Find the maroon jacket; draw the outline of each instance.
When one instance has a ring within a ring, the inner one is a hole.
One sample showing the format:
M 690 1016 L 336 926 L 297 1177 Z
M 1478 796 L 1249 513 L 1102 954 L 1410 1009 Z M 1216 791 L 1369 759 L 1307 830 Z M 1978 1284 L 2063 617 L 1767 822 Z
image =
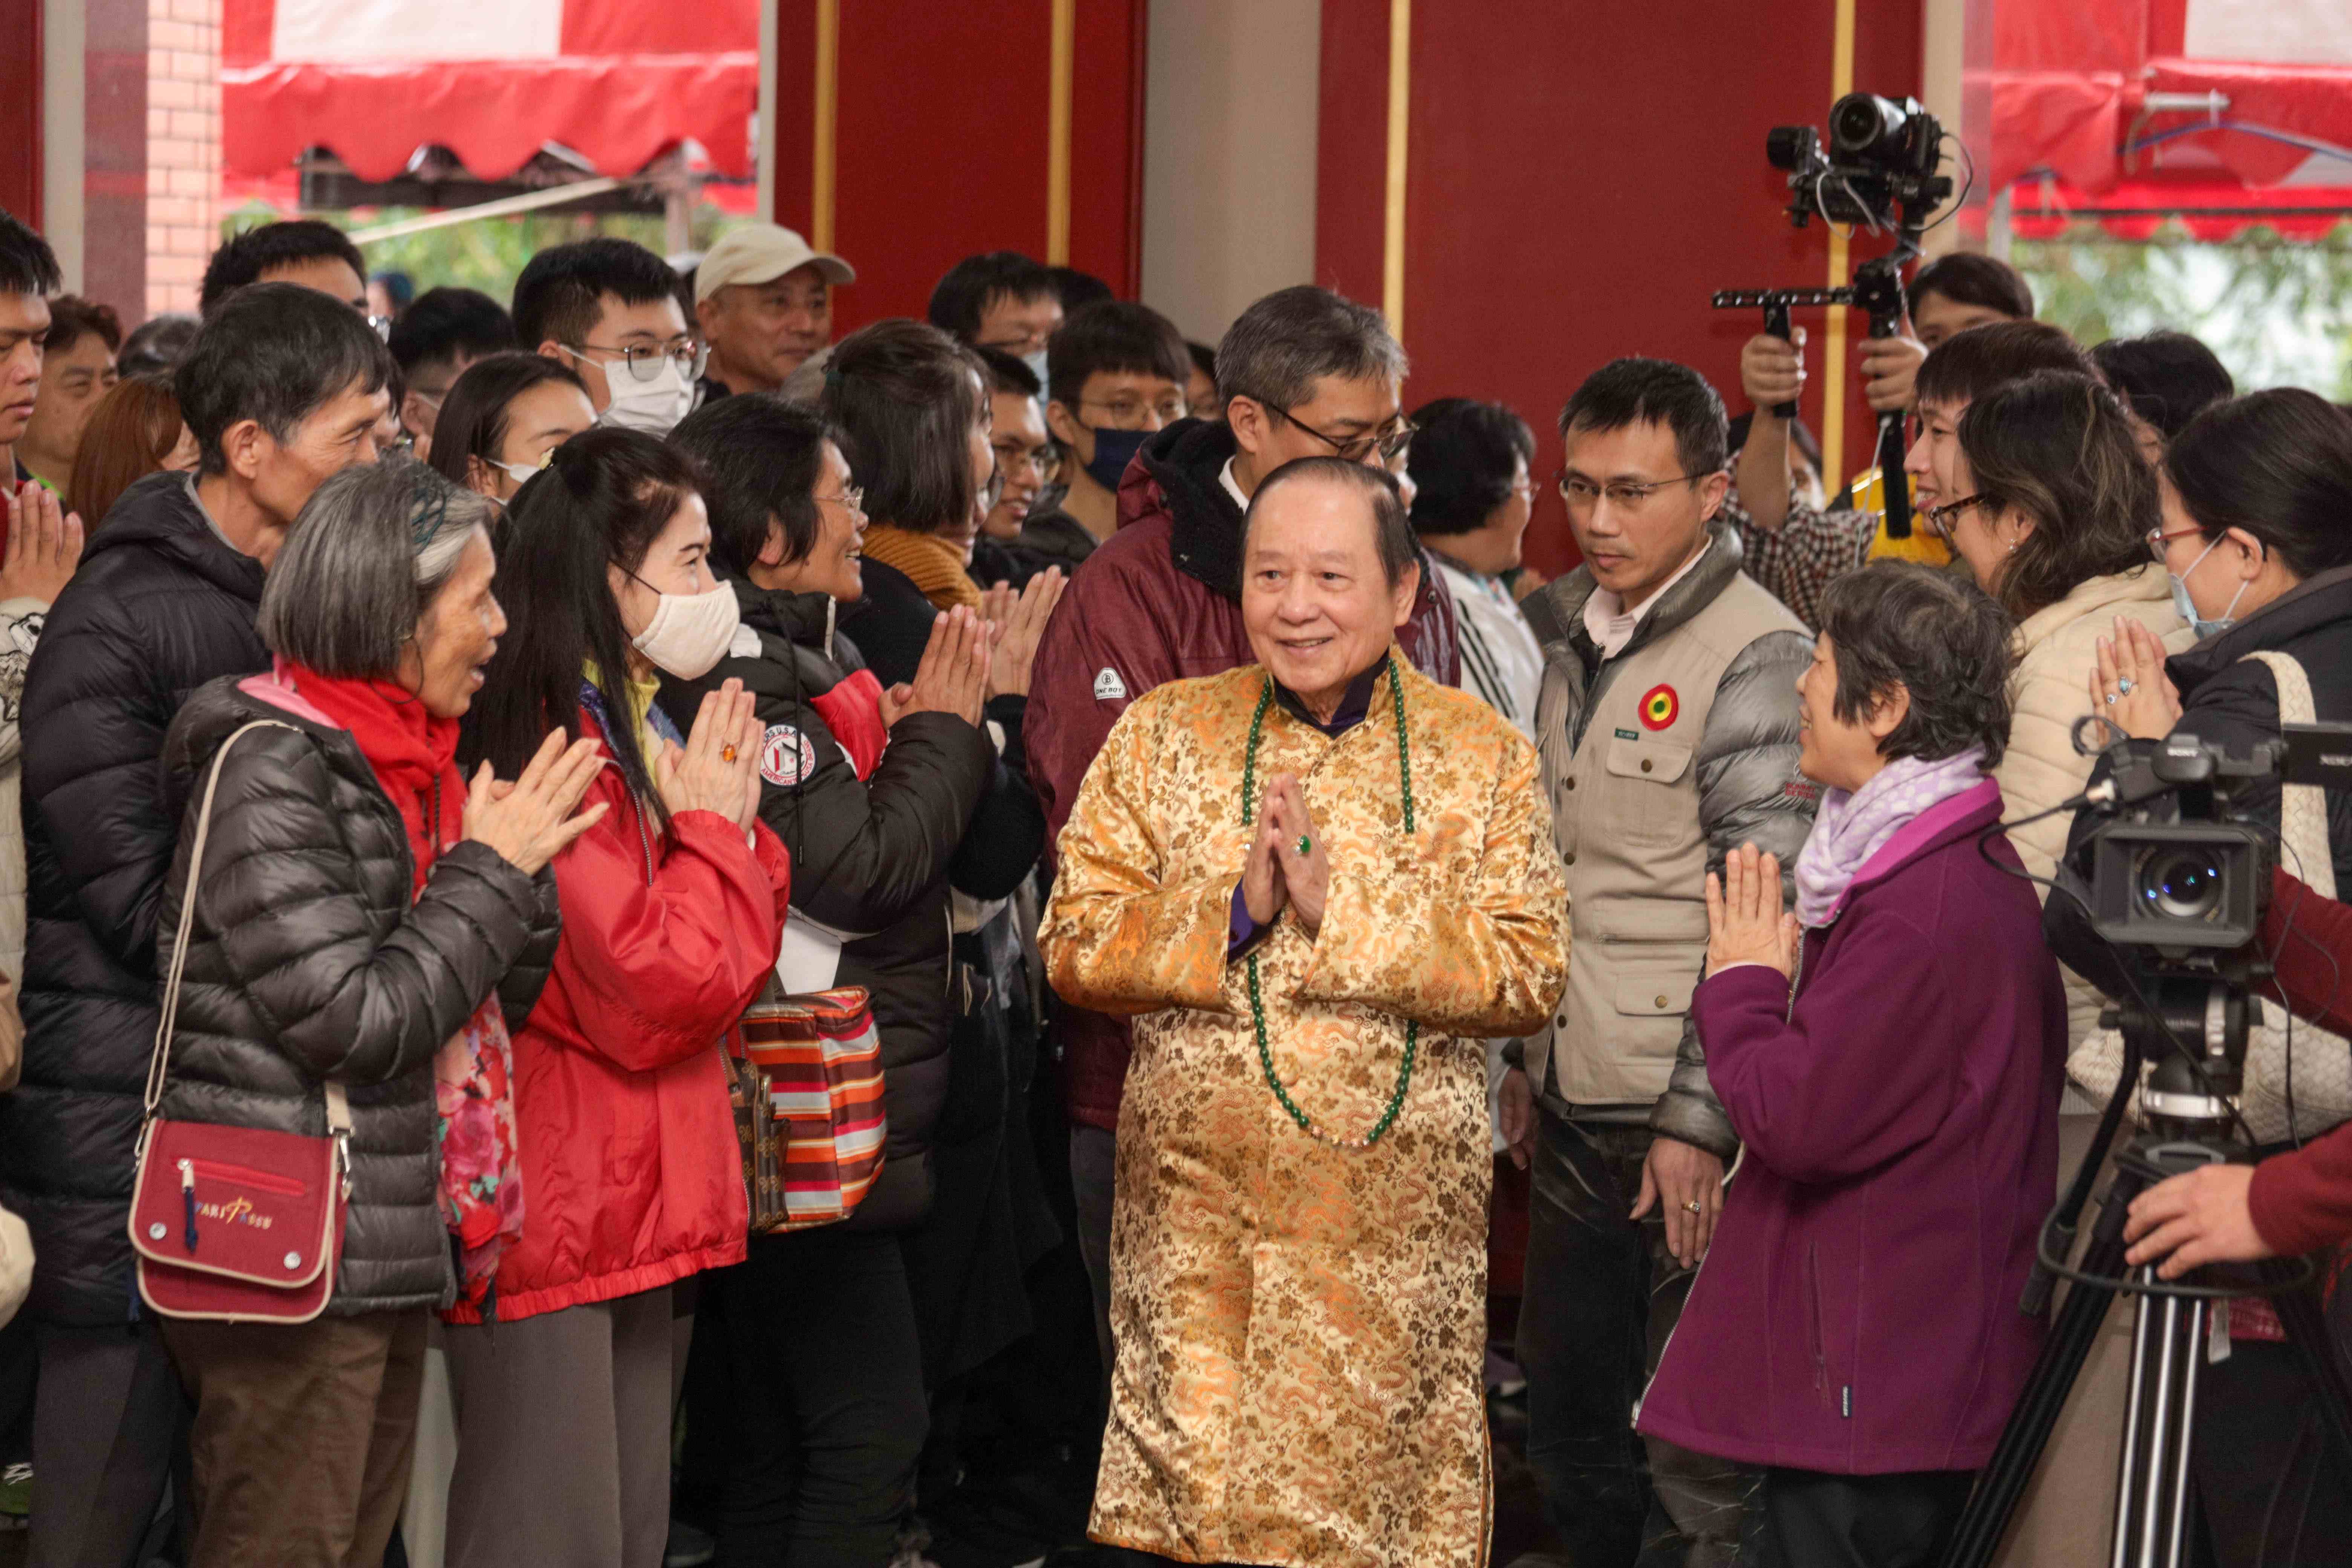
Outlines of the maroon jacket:
M 1760 964 L 1731 968 L 1701 983 L 1693 1007 L 1711 1083 L 1746 1146 L 1706 1258 L 1642 1407 L 1638 1427 L 1695 1450 L 1748 1463 L 1843 1474 L 1977 1469 L 1986 1462 L 2036 1359 L 2045 1325 L 2017 1310 L 2056 1180 L 2057 1120 L 2066 1036 L 2065 1001 L 2034 896 L 2006 838 L 1994 836 L 1988 865 L 1976 841 L 2001 819 L 2000 789 L 1990 779 L 1908 823 L 1864 866 L 1825 927 L 1806 931 L 1797 986 Z
M 2341 1034 L 2352 1034 L 2352 957 L 2338 957 L 2352 952 L 2352 907 L 2320 895 L 2283 868 L 2274 868 L 2272 900 L 2258 945 L 2274 957 L 2275 980 L 2264 994 L 2282 999 L 2299 1016 Z M 2284 1256 L 2313 1251 L 2352 1238 L 2352 1122 L 2347 1122 L 2294 1150 L 2268 1157 L 2256 1166 L 2248 1197 L 2252 1218 L 2263 1241 Z
M 1046 812 L 1049 843 L 1059 837 L 1087 768 L 1129 702 L 1164 681 L 1214 674 L 1255 662 L 1239 605 L 1242 513 L 1218 479 L 1236 447 L 1227 426 L 1184 419 L 1149 438 L 1125 474 L 1118 494 L 1119 530 L 1086 559 L 1057 605 L 1037 653 L 1026 718 L 1025 746 L 1032 783 Z M 1065 1007 L 1059 1026 L 1069 1115 L 1077 1122 L 1115 1130 L 1130 1047 L 1127 1021 Z M 1450 686 L 1461 683 L 1454 606 L 1437 575 L 1424 567 L 1412 618 L 1399 633 L 1400 648 L 1423 673 Z

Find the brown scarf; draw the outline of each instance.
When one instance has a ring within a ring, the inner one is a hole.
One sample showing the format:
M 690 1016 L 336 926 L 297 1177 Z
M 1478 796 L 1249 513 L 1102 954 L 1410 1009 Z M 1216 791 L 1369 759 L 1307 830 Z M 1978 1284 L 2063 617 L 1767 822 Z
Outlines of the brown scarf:
M 960 605 L 977 610 L 982 603 L 982 592 L 967 573 L 961 546 L 940 535 L 919 532 L 882 524 L 875 524 L 866 529 L 861 552 L 905 574 L 936 608 L 944 611 Z

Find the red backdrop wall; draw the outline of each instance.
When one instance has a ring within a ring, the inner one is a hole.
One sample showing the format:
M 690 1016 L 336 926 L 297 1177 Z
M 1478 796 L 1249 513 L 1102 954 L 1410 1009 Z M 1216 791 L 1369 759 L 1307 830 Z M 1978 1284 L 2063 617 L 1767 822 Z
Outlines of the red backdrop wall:
M 43 151 L 41 72 L 42 50 L 41 0 L 0 0 L 0 206 L 31 226 L 39 227 Z
M 858 269 L 858 282 L 835 296 L 837 331 L 890 315 L 922 315 L 933 285 L 953 262 L 976 252 L 1012 247 L 1045 260 L 1048 247 L 1048 132 L 1051 100 L 1052 0 L 1002 0 L 985 6 L 942 6 L 930 0 L 856 0 L 838 8 L 835 248 Z M 1145 0 L 1084 0 L 1076 6 L 1072 91 L 1069 264 L 1095 273 L 1131 298 L 1139 279 Z M 807 231 L 812 221 L 814 132 L 812 102 L 817 48 L 815 0 L 782 0 L 779 9 L 776 221 Z
M 1555 573 L 1577 559 L 1551 479 L 1560 458 L 1552 421 L 1578 380 L 1611 357 L 1636 353 L 1684 360 L 1708 374 L 1738 414 L 1738 348 L 1761 326 L 1757 312 L 1711 310 L 1707 297 L 1720 288 L 1823 285 L 1829 238 L 1819 224 L 1801 235 L 1786 223 L 1783 178 L 1764 162 L 1765 132 L 1775 123 L 1822 123 L 1831 102 L 1834 0 L 1686 0 L 1669 5 L 1536 6 L 1512 0 L 1450 0 L 1413 6 L 1405 226 L 1404 342 L 1412 360 L 1408 405 L 1454 394 L 1506 402 L 1538 431 L 1538 506 L 1528 545 L 1531 563 Z M 1384 0 L 1323 0 L 1317 247 L 1318 280 L 1361 300 L 1381 300 L 1389 6 Z M 1916 5 L 1858 5 L 1853 85 L 1898 98 L 1919 90 L 1921 40 Z M 1824 315 L 1814 311 L 1805 417 L 1819 431 Z M 1847 417 L 1846 467 L 1865 465 L 1870 416 L 1857 395 Z M 1852 318 L 1849 342 L 1864 336 L 1864 320 Z M 1855 260 L 1876 252 L 1859 240 Z

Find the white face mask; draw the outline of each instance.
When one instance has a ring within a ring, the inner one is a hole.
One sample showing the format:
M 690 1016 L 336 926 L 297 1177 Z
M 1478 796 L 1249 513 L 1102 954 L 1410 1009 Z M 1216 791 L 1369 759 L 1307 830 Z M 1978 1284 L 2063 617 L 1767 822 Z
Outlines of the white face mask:
M 735 591 L 723 581 L 707 592 L 692 595 L 658 594 L 657 608 L 645 629 L 631 641 L 634 647 L 666 673 L 681 679 L 698 679 L 709 672 L 726 655 L 740 618 Z
M 657 377 L 650 381 L 638 380 L 626 364 L 617 360 L 602 363 L 613 401 L 598 419 L 598 424 L 636 431 L 664 438 L 691 410 L 696 388 L 676 358 L 664 356 Z

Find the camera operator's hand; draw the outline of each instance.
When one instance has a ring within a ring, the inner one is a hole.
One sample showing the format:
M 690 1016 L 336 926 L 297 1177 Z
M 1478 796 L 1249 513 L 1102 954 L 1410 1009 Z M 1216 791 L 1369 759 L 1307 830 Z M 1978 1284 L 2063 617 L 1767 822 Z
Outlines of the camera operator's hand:
M 1654 1204 L 1661 1205 L 1668 1248 L 1684 1268 L 1695 1267 L 1705 1255 L 1723 1204 L 1724 1162 L 1713 1153 L 1663 1134 L 1654 1138 L 1645 1159 L 1640 1193 L 1629 1217 L 1640 1221 Z
M 2159 740 L 2172 732 L 2183 711 L 2178 690 L 2165 670 L 2166 651 L 2154 633 L 2141 621 L 2118 615 L 2113 636 L 2097 639 L 2095 662 L 2089 678 L 2094 713 L 2105 716 L 2133 738 Z
M 2163 1258 L 2158 1276 L 2169 1281 L 2207 1262 L 2260 1261 L 2276 1255 L 2255 1229 L 2248 1196 L 2254 1167 L 2240 1164 L 2208 1165 L 2160 1182 L 2131 1203 L 2126 1231 L 2127 1264 L 2137 1267 Z
M 1858 344 L 1867 400 L 1874 411 L 1910 411 L 1914 405 L 1914 379 L 1928 351 L 1924 345 L 1908 336 L 1864 339 Z
M 1801 356 L 1807 341 L 1804 328 L 1795 328 L 1793 342 L 1770 333 L 1760 333 L 1749 339 L 1742 349 L 1740 362 L 1741 388 L 1748 402 L 1763 416 L 1780 405 L 1797 402 L 1807 378 Z

